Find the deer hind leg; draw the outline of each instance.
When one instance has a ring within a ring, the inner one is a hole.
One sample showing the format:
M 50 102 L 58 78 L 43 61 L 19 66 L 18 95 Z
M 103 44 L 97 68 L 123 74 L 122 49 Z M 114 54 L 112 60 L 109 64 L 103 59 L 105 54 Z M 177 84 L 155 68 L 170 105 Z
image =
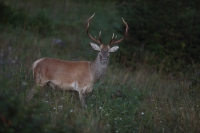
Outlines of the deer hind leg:
M 39 78 L 35 78 L 35 83 L 36 85 L 31 88 L 28 93 L 26 99 L 27 102 L 29 102 L 37 92 L 37 88 L 43 88 L 47 85 L 48 81 L 47 80 L 43 80 Z
M 27 102 L 29 102 L 35 94 L 36 92 L 35 86 L 31 88 L 28 92 L 26 99 Z

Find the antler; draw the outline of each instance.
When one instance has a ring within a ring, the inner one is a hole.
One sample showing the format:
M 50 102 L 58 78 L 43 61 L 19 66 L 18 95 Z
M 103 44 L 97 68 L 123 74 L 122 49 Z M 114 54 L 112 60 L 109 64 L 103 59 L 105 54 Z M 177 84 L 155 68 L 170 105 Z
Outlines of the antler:
M 94 41 L 99 44 L 102 45 L 101 32 L 100 30 L 99 34 L 99 40 L 95 38 L 90 35 L 88 30 L 89 26 L 89 24 L 90 20 L 94 17 L 95 13 L 87 20 L 87 28 L 86 28 L 88 36 Z
M 122 19 L 126 27 L 126 31 L 123 37 L 120 39 L 116 41 L 114 41 L 117 37 L 116 35 L 114 38 L 114 32 L 113 35 L 109 44 L 108 45 L 116 44 L 122 41 L 125 37 L 127 33 L 129 28 L 127 22 L 126 23 L 122 17 Z

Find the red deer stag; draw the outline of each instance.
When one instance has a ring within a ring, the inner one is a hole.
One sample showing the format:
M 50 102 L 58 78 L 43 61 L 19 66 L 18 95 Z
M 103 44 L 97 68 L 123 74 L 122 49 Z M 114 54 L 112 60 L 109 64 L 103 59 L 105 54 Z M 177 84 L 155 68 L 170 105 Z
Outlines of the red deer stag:
M 87 28 L 86 28 L 88 36 L 95 42 L 101 45 L 99 46 L 94 43 L 90 43 L 93 49 L 98 51 L 99 52 L 94 62 L 84 61 L 69 61 L 50 58 L 43 58 L 39 59 L 33 63 L 33 74 L 36 86 L 44 87 L 44 86 L 48 85 L 55 89 L 58 88 L 62 90 L 73 90 L 78 92 L 79 93 L 79 97 L 83 107 L 84 105 L 85 107 L 85 101 L 86 95 L 87 93 L 92 91 L 93 86 L 95 82 L 103 76 L 106 72 L 107 66 L 109 61 L 109 57 L 111 52 L 115 52 L 117 51 L 119 47 L 117 46 L 111 47 L 111 45 L 116 44 L 122 41 L 125 37 L 128 31 L 128 24 L 124 21 L 123 17 L 122 20 L 126 27 L 126 30 L 124 35 L 121 39 L 117 40 L 115 40 L 117 36 L 114 36 L 114 33 L 108 45 L 104 45 L 102 42 L 101 35 L 101 30 L 99 33 L 99 39 L 95 38 L 90 35 L 88 30 L 90 21 L 93 17 L 96 14 L 93 14 L 87 21 Z M 27 100 L 30 100 L 36 92 L 35 87 L 33 87 L 30 91 L 27 97 Z

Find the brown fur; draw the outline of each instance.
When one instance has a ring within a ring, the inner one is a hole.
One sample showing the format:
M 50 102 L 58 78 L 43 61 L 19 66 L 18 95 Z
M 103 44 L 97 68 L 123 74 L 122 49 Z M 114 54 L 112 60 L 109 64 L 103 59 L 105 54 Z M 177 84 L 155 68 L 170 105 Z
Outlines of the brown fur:
M 79 92 L 79 96 L 83 106 L 84 104 L 85 106 L 85 97 L 86 93 L 91 92 L 94 80 L 94 77 L 91 68 L 91 63 L 87 61 L 77 61 L 77 62 L 61 60 L 57 59 L 49 58 L 41 58 L 33 63 L 33 74 L 36 86 L 45 87 L 43 86 L 49 85 L 53 88 L 55 89 L 68 90 L 73 90 Z M 27 100 L 30 100 L 36 92 L 35 87 L 33 87 L 27 97 Z
M 44 58 L 36 64 L 35 65 L 33 69 L 34 73 L 34 77 L 35 81 L 36 84 L 42 86 L 46 85 L 47 82 L 55 80 L 59 81 L 62 83 L 72 84 L 73 82 L 77 82 L 80 89 L 88 86 L 92 81 L 93 80 L 92 76 L 90 72 L 90 62 L 86 61 L 81 61 L 75 62 L 62 60 L 50 58 Z M 67 90 L 70 88 L 59 88 L 62 89 Z

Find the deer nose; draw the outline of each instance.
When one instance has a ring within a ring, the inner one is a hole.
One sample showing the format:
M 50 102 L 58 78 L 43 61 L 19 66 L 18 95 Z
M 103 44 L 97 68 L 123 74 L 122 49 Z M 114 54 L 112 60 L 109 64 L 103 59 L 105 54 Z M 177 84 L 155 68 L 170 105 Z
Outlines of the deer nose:
M 107 58 L 102 58 L 101 61 L 101 63 L 106 64 L 107 62 Z

